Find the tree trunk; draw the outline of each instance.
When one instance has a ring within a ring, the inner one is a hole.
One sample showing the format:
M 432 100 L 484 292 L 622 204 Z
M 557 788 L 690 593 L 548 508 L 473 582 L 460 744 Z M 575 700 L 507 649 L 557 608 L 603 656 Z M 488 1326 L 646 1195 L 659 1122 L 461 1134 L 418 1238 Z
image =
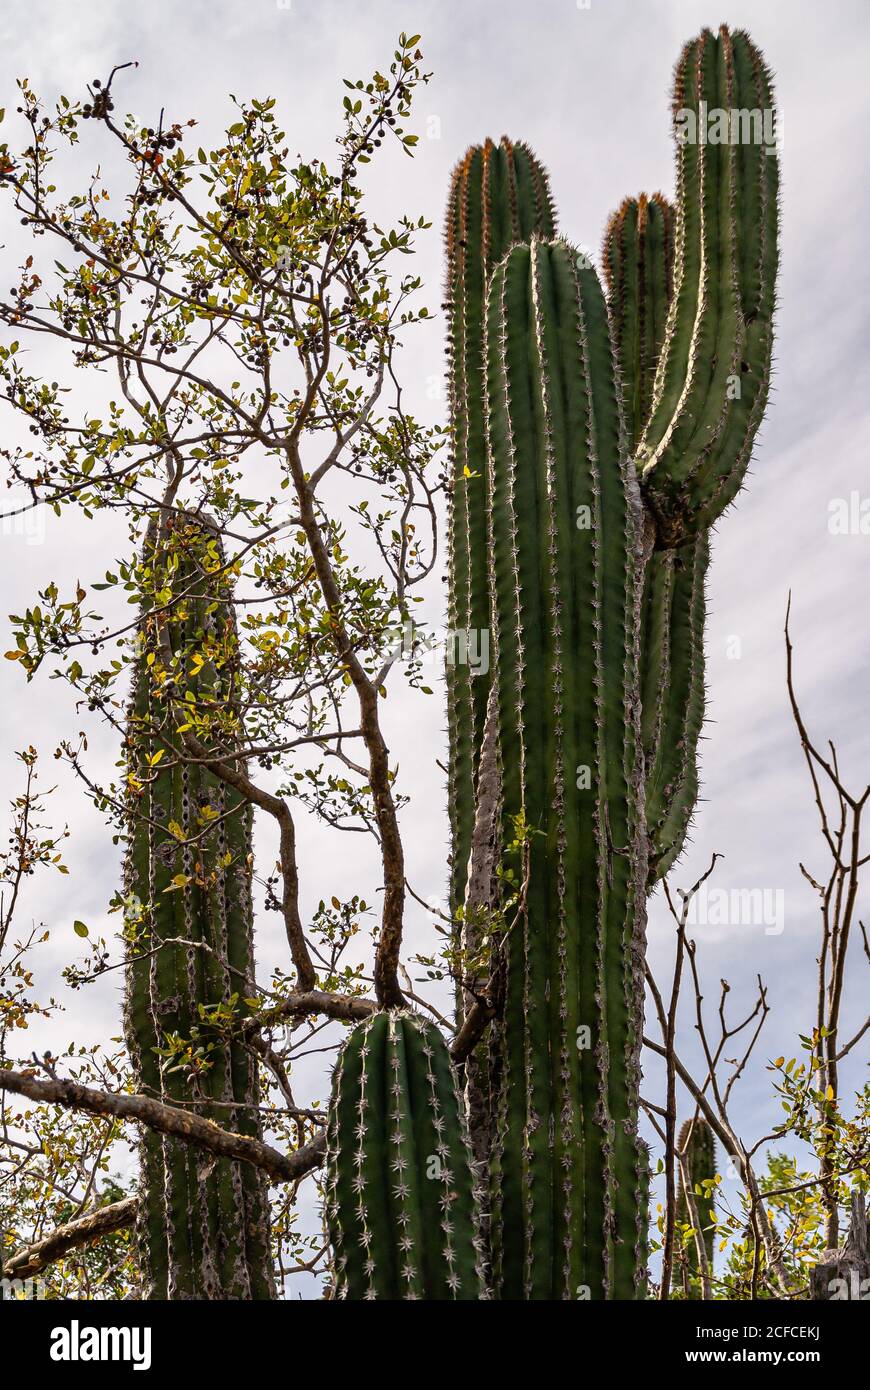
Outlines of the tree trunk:
M 870 1225 L 866 1214 L 865 1195 L 856 1189 L 852 1194 L 852 1206 L 850 1227 L 843 1247 L 826 1251 L 820 1262 L 812 1271 L 810 1282 L 810 1299 L 815 1300 L 870 1300 Z

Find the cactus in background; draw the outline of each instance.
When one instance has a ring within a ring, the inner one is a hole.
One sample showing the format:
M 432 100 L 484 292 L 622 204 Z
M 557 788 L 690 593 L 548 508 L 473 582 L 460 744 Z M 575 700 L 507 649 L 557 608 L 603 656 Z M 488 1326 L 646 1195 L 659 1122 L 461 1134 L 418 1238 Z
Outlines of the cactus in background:
M 716 1148 L 713 1134 L 705 1119 L 697 1117 L 682 1124 L 677 1141 L 677 1152 L 681 1157 L 676 1216 L 676 1235 L 681 1244 L 676 1251 L 672 1274 L 672 1288 L 684 1290 L 687 1297 L 699 1298 L 701 1286 L 701 1265 L 696 1244 L 695 1227 L 687 1200 L 683 1172 L 687 1171 L 707 1260 L 708 1270 L 712 1275 L 715 1233 L 712 1228 L 714 1217 L 712 1192 L 705 1184 L 714 1181 L 716 1174 Z M 687 1235 L 689 1228 L 694 1234 Z
M 176 701 L 184 701 L 201 741 L 217 753 L 228 741 L 214 729 L 233 715 L 233 677 L 237 656 L 230 578 L 224 571 L 217 535 L 202 516 L 176 515 L 163 531 L 150 526 L 141 563 L 143 590 L 150 598 L 141 620 L 127 740 L 130 829 L 125 871 L 128 912 L 137 922 L 126 979 L 125 1026 L 138 1086 L 147 1095 L 186 1106 L 236 1132 L 261 1138 L 256 1059 L 220 1025 L 245 1012 L 244 999 L 254 992 L 250 885 L 251 809 L 200 764 L 180 761 L 171 750 L 179 745 Z M 265 1299 L 274 1296 L 268 1229 L 266 1180 L 253 1166 L 218 1160 L 186 1144 L 146 1131 L 141 1140 L 140 1199 L 137 1226 L 140 1259 L 147 1298 Z
M 507 940 L 502 1076 L 493 1167 L 492 1247 L 495 1286 L 503 1298 L 574 1298 L 585 1288 L 594 1296 L 633 1297 L 638 1293 L 641 1160 L 637 1116 L 643 985 L 643 896 L 646 868 L 642 839 L 637 648 L 640 506 L 636 480 L 627 460 L 606 306 L 597 276 L 567 244 L 536 241 L 510 251 L 491 279 L 487 323 L 494 650 L 502 750 L 503 804 L 508 821 L 522 808 L 530 831 L 524 916 Z
M 724 28 L 687 44 L 678 66 L 673 107 L 679 148 L 676 218 L 661 197 L 626 201 L 611 221 L 605 247 L 611 322 L 595 274 L 563 243 L 536 237 L 511 249 L 490 277 L 485 326 L 479 327 L 481 282 L 457 272 L 463 166 L 454 184 L 449 223 L 452 405 L 456 454 L 451 521 L 451 626 L 479 628 L 488 603 L 493 635 L 504 844 L 521 814 L 529 833 L 520 873 L 522 914 L 505 944 L 503 1013 L 493 1032 L 493 1078 L 497 1078 L 496 1135 L 491 1155 L 493 1276 L 496 1295 L 508 1298 L 638 1297 L 644 1290 L 647 1155 L 638 1137 L 639 1050 L 643 1004 L 644 894 L 680 854 L 697 793 L 697 745 L 704 709 L 703 633 L 709 530 L 741 486 L 768 392 L 777 260 L 777 169 L 769 73 L 747 35 Z M 473 793 L 488 691 L 449 671 L 454 909 L 461 897 L 474 814 Z M 487 423 L 489 528 L 484 556 L 466 482 L 477 472 L 482 419 Z M 467 349 L 469 323 L 483 346 L 487 397 L 479 400 Z M 726 121 L 727 144 L 710 137 L 706 120 Z
M 490 140 L 469 149 L 453 173 L 446 228 L 450 352 L 449 383 L 453 452 L 449 531 L 449 621 L 451 632 L 472 636 L 489 632 L 491 604 L 487 555 L 488 511 L 489 505 L 483 383 L 486 286 L 492 270 L 514 243 L 528 240 L 535 234 L 554 236 L 556 226 L 546 173 L 527 146 L 502 138 L 498 145 Z M 449 801 L 451 832 L 451 911 L 455 914 L 464 901 L 475 809 L 475 787 L 490 681 L 485 671 L 473 677 L 470 662 L 458 659 L 448 666 L 448 724 L 450 736 Z
M 481 1271 L 475 1194 L 456 1076 L 444 1041 L 436 1025 L 408 1011 L 374 1014 L 348 1036 L 335 1070 L 327 1134 L 326 1217 L 332 1248 L 336 1296 L 353 1300 L 480 1300 L 486 1293 Z
M 709 558 L 709 540 L 706 530 L 677 549 L 655 549 L 649 524 L 641 628 L 641 683 L 642 729 L 645 765 L 645 811 L 650 848 L 649 885 L 665 875 L 681 851 L 698 794 L 698 745 L 704 714 L 704 653 L 705 581 Z M 602 251 L 608 289 L 608 305 L 620 369 L 629 450 L 635 451 L 650 411 L 656 368 L 664 339 L 672 295 L 674 234 L 674 210 L 659 193 L 650 198 L 643 194 L 637 199 L 626 199 L 609 221 Z

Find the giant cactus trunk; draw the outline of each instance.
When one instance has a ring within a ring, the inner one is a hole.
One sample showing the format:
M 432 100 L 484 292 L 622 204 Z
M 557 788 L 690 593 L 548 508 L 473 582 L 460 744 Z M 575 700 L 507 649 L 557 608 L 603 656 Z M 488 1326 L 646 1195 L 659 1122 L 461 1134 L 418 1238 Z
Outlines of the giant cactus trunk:
M 141 621 L 127 740 L 130 825 L 125 881 L 131 923 L 124 1020 L 138 1086 L 145 1094 L 185 1107 L 240 1133 L 261 1138 L 256 1060 L 229 1032 L 252 992 L 251 809 L 199 763 L 179 760 L 178 703 L 185 705 L 202 741 L 216 753 L 226 744 L 233 711 L 233 680 L 237 654 L 230 587 L 216 534 L 202 518 L 177 516 L 169 527 L 150 527 L 140 568 L 147 600 Z M 274 1296 L 264 1179 L 252 1166 L 216 1159 L 176 1140 L 147 1133 L 142 1138 L 138 1244 L 146 1297 L 156 1299 L 262 1299 Z
M 456 184 L 450 214 L 454 470 L 450 591 L 453 626 L 479 621 L 488 604 L 494 641 L 504 852 L 521 813 L 530 836 L 518 871 L 522 917 L 506 941 L 504 1009 L 493 1030 L 491 1082 L 498 1087 L 497 1130 L 491 1158 L 493 1275 L 497 1297 L 635 1297 L 643 1294 L 646 1156 L 638 1137 L 639 1042 L 642 1028 L 644 893 L 673 865 L 683 846 L 698 791 L 697 747 L 704 711 L 703 634 L 709 531 L 741 486 L 768 392 L 777 263 L 777 158 L 770 140 L 772 107 L 769 73 L 747 35 L 724 28 L 685 45 L 677 70 L 673 112 L 679 141 L 676 215 L 661 198 L 628 200 L 611 221 L 605 245 L 610 324 L 594 272 L 577 265 L 567 245 L 530 238 L 490 272 L 482 377 L 467 349 L 467 324 L 479 335 L 481 279 L 456 274 L 455 245 L 471 246 L 475 222 L 458 222 Z M 461 901 L 474 809 L 475 760 L 482 745 L 486 692 L 449 672 L 454 906 Z M 485 557 L 470 525 L 468 480 L 478 474 L 483 393 L 488 409 L 487 481 L 478 494 L 490 508 Z M 725 144 L 710 138 L 705 122 L 711 114 L 729 133 Z

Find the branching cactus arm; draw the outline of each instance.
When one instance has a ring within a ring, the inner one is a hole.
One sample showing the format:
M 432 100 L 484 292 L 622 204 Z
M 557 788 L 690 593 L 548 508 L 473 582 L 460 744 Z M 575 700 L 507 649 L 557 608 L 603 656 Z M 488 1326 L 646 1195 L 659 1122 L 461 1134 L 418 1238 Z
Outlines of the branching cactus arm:
M 685 46 L 677 65 L 673 102 L 678 153 L 674 291 L 665 339 L 656 374 L 652 408 L 636 455 L 646 499 L 655 516 L 660 547 L 676 547 L 713 524 L 735 497 L 743 481 L 766 402 L 770 376 L 778 251 L 778 171 L 771 76 L 759 52 L 745 33 L 722 27 L 716 35 L 707 30 Z

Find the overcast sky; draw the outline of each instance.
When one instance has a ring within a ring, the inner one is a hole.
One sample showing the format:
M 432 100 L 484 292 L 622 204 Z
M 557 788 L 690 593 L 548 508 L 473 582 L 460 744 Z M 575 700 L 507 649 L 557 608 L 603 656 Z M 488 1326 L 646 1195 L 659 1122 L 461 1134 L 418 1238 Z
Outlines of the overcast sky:
M 26 74 L 43 96 L 81 95 L 87 81 L 132 58 L 140 64 L 116 86 L 116 104 L 154 122 L 160 110 L 200 121 L 199 143 L 216 143 L 230 116 L 229 96 L 276 96 L 291 150 L 331 157 L 344 76 L 361 76 L 389 63 L 398 31 L 419 32 L 433 81 L 416 102 L 416 159 L 389 158 L 372 167 L 369 210 L 385 219 L 424 213 L 434 222 L 417 258 L 433 309 L 441 302 L 443 207 L 451 167 L 469 143 L 504 133 L 529 141 L 549 169 L 563 235 L 597 255 L 606 216 L 626 194 L 674 187 L 668 114 L 671 71 L 681 44 L 704 24 L 746 25 L 774 68 L 783 125 L 782 270 L 775 384 L 747 488 L 720 525 L 714 544 L 707 637 L 709 716 L 703 753 L 703 797 L 691 848 L 673 878 L 688 885 L 718 850 L 717 887 L 782 893 L 781 932 L 760 921 L 697 928 L 711 998 L 725 976 L 737 1008 L 751 998 L 756 972 L 765 978 L 773 1011 L 756 1065 L 743 1081 L 736 1111 L 750 1141 L 777 1121 L 764 1061 L 796 1050 L 796 1033 L 812 1027 L 816 906 L 796 867 L 825 868 L 811 800 L 786 703 L 782 628 L 788 590 L 792 591 L 798 683 L 807 723 L 818 741 L 835 738 L 848 781 L 861 790 L 870 777 L 868 638 L 870 630 L 870 535 L 830 533 L 829 516 L 835 499 L 868 498 L 868 228 L 867 132 L 870 127 L 870 12 L 864 0 L 767 0 L 717 5 L 686 0 L 516 0 L 427 3 L 362 0 L 194 0 L 133 5 L 107 0 L 4 0 L 0 17 L 0 105 L 15 110 L 14 78 Z M 391 707 L 390 739 L 411 804 L 403 819 L 412 880 L 423 898 L 440 899 L 445 884 L 446 826 L 442 781 L 443 715 L 439 699 L 402 698 Z M 117 857 L 97 816 L 63 779 L 55 812 L 70 821 L 69 879 L 36 879 L 24 909 L 53 928 L 49 977 L 74 950 L 73 918 L 113 930 L 105 908 L 118 880 Z M 109 523 L 79 525 L 67 514 L 33 534 L 2 534 L 0 624 L 50 578 L 86 581 L 112 562 L 122 541 Z M 41 678 L 25 689 L 18 667 L 0 661 L 0 767 L 11 796 L 14 748 L 33 742 L 50 763 L 56 740 L 79 726 L 66 693 Z M 300 853 L 306 906 L 331 894 L 373 893 L 372 862 L 355 835 L 340 843 L 304 825 Z M 403 360 L 407 398 L 418 414 L 436 421 L 443 407 L 435 395 L 443 373 L 442 324 L 434 322 L 416 335 Z M 120 1031 L 118 984 L 104 984 L 81 996 L 60 989 L 69 1014 L 44 1040 L 95 1039 Z M 651 956 L 663 970 L 672 935 L 657 894 L 650 912 Z M 265 968 L 282 959 L 283 934 L 274 916 L 259 925 L 258 955 Z M 411 911 L 411 938 L 420 949 L 432 945 L 424 913 Z M 441 588 L 433 585 L 429 619 L 438 623 Z M 312 1068 L 301 1080 L 312 1094 L 324 1084 Z M 270 827 L 262 828 L 262 855 L 274 855 Z M 82 174 L 97 156 L 84 148 L 75 167 Z M 95 752 L 108 767 L 117 750 L 97 743 Z M 852 1081 L 866 1069 L 866 1053 L 849 1068 Z M 683 1050 L 694 1055 L 690 1026 Z

